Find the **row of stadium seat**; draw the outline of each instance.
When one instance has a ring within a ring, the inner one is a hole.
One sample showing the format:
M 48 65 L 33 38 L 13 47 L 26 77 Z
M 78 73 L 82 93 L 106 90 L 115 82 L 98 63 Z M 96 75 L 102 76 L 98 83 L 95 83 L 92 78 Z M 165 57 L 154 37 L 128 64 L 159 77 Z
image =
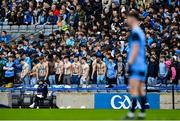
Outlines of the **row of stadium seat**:
M 41 28 L 48 29 L 58 29 L 58 26 L 56 25 L 19 25 L 21 26 L 15 25 L 10 26 L 12 25 L 4 25 L 0 27 L 2 28 L 0 29 L 7 30 L 18 30 L 27 29 L 25 30 L 30 29 L 43 29 Z
M 58 30 L 58 26 L 56 25 L 23 25 L 19 26 L 15 25 L 9 26 L 11 25 L 4 25 L 0 27 L 1 31 L 7 31 L 7 32 L 12 34 L 13 33 L 27 33 L 25 32 L 29 33 L 33 33 L 41 31 L 43 31 L 47 34 L 51 33 L 53 31 Z
M 90 87 L 84 88 L 80 87 L 77 85 L 73 85 L 69 86 L 65 85 L 53 86 L 48 88 L 49 91 L 88 91 L 86 92 L 91 91 L 96 92 L 103 91 L 107 92 L 112 91 L 118 91 L 116 92 L 123 91 L 127 91 L 128 89 L 129 88 L 125 85 L 112 85 L 115 87 L 111 88 L 107 88 L 106 85 L 99 85 L 94 84 L 90 85 Z M 0 91 L 6 91 L 13 92 L 18 90 L 23 91 L 36 91 L 37 88 L 35 87 L 20 87 L 8 88 L 0 87 Z M 153 86 L 149 87 L 148 85 L 147 89 L 150 91 L 159 91 L 157 92 L 166 91 L 171 91 L 172 89 L 172 85 L 163 85 L 159 86 Z M 174 85 L 174 89 L 177 91 L 180 91 L 180 85 L 176 85 L 175 87 Z

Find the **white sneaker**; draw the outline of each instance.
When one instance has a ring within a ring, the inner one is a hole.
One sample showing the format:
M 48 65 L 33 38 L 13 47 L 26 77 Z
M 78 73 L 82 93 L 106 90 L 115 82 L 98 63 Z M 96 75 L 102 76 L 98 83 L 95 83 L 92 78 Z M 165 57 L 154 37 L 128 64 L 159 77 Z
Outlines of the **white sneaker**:
M 143 118 L 147 115 L 144 113 L 140 112 L 138 115 L 139 118 Z
M 32 104 L 28 107 L 33 108 L 34 108 L 35 104 L 34 102 L 33 104 Z
M 133 112 L 130 112 L 126 115 L 130 118 L 134 118 L 134 116 L 135 116 Z
M 39 107 L 38 105 L 36 109 L 39 109 Z

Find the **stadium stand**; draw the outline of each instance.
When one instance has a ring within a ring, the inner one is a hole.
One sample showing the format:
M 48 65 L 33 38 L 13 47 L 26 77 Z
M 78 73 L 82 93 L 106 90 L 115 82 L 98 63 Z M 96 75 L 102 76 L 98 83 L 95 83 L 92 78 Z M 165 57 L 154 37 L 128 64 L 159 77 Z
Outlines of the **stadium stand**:
M 126 63 L 126 59 L 128 50 L 128 43 L 127 39 L 129 32 L 126 22 L 126 16 L 128 12 L 133 9 L 139 12 L 142 19 L 140 24 L 146 34 L 147 40 L 146 46 L 147 64 L 147 89 L 154 91 L 166 91 L 171 90 L 171 85 L 176 84 L 175 89 L 180 91 L 179 81 L 180 83 L 180 54 L 179 11 L 180 2 L 177 0 L 164 0 L 150 0 L 143 2 L 145 0 L 111 0 L 107 3 L 106 0 L 50 0 L 29 0 L 29 3 L 25 0 L 2 0 L 0 19 L 1 30 L 0 43 L 0 81 L 1 91 L 8 91 L 13 92 L 13 95 L 18 104 L 26 105 L 22 99 L 29 99 L 29 105 L 36 90 L 36 83 L 40 80 L 46 81 L 49 85 L 49 91 L 55 92 L 58 91 L 107 91 L 127 91 L 128 68 Z M 104 71 L 101 67 L 105 63 L 105 70 L 103 79 L 98 78 L 99 71 Z M 52 103 L 53 96 L 49 96 L 49 107 Z M 89 75 L 84 75 L 85 71 Z M 42 78 L 38 77 L 42 74 Z M 114 76 L 112 81 L 111 76 Z M 29 91 L 30 93 L 24 93 Z M 84 76 L 86 76 L 84 81 Z

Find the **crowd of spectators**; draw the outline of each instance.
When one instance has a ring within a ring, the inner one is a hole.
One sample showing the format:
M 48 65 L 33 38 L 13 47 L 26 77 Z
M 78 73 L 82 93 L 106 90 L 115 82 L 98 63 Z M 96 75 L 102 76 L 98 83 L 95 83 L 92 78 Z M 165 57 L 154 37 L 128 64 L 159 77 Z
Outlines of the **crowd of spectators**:
M 140 24 L 146 35 L 146 43 L 147 73 L 147 84 L 150 86 L 173 83 L 179 84 L 180 78 L 180 48 L 179 13 L 180 15 L 179 7 L 180 3 L 179 0 L 149 0 L 149 2 L 145 2 L 145 0 L 2 0 L 0 20 L 9 24 L 18 25 L 30 25 L 34 24 L 47 25 L 58 25 L 59 29 L 60 30 L 52 32 L 50 35 L 46 35 L 42 32 L 40 32 L 37 38 L 33 33 L 29 36 L 23 35 L 16 39 L 11 38 L 6 31 L 3 31 L 0 40 L 0 84 L 10 88 L 15 83 L 21 84 L 25 86 L 34 86 L 40 79 L 48 82 L 50 86 L 61 84 L 78 84 L 82 85 L 97 84 L 108 84 L 110 88 L 114 84 L 127 84 L 128 72 L 128 68 L 126 63 L 126 59 L 128 50 L 128 41 L 129 29 L 126 23 L 126 17 L 129 11 L 133 9 L 139 12 L 141 19 Z

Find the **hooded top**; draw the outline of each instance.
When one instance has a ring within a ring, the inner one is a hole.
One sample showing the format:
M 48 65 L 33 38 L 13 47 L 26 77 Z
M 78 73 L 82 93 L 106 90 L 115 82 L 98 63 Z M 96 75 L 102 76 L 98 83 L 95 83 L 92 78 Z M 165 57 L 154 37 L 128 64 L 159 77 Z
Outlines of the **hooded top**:
M 171 69 L 172 75 L 171 79 L 172 78 L 173 81 L 176 77 L 176 71 L 175 67 L 172 67 L 172 62 L 170 61 L 166 61 L 165 64 L 167 66 L 168 70 Z

